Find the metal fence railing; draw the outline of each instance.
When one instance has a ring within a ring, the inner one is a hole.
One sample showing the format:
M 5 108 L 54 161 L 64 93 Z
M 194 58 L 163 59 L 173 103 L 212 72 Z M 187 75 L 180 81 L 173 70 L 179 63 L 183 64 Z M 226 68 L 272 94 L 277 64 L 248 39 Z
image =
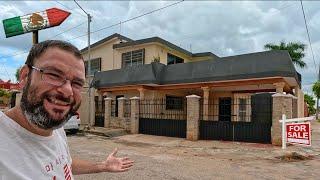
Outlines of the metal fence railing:
M 124 117 L 128 118 L 131 117 L 131 101 L 127 99 L 127 100 L 124 101 L 124 107 L 125 105 L 124 110 Z
M 140 118 L 161 119 L 167 119 L 182 120 L 186 120 L 187 112 L 187 107 L 186 98 L 182 97 L 181 98 L 177 97 L 168 97 L 170 98 L 154 99 L 150 99 L 140 100 L 140 110 L 139 114 Z
M 251 102 L 251 98 L 238 98 L 224 97 L 222 98 L 213 98 L 206 101 L 202 99 L 200 101 L 200 106 L 199 110 L 201 120 L 216 121 L 231 121 L 250 122 L 251 120 L 251 109 L 252 111 Z

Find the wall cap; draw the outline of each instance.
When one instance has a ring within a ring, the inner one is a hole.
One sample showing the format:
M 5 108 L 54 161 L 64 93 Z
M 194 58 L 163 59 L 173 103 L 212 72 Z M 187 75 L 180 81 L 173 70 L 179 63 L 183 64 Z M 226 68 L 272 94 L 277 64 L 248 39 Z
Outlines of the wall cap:
M 279 93 L 275 93 L 277 94 L 272 95 L 272 97 L 287 97 L 285 98 L 291 97 L 291 95 Z
M 108 97 L 104 98 L 104 100 L 112 100 L 112 98 L 111 97 Z
M 139 97 L 135 97 L 137 96 L 130 98 L 130 100 L 139 100 L 141 98 Z
M 200 99 L 202 97 L 195 95 L 189 95 L 185 97 L 188 98 L 196 98 Z
M 128 98 L 122 97 L 121 97 L 116 100 L 126 100 Z

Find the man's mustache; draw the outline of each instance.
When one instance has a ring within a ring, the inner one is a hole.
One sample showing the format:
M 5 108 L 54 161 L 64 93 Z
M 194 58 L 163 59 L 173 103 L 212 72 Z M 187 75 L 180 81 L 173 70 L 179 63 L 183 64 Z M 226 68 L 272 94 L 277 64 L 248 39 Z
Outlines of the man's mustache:
M 69 104 L 74 105 L 75 102 L 73 98 L 64 97 L 64 96 L 60 94 L 56 94 L 52 95 L 48 94 L 44 96 L 46 97 L 44 98 L 54 98 L 58 100 L 62 101 Z

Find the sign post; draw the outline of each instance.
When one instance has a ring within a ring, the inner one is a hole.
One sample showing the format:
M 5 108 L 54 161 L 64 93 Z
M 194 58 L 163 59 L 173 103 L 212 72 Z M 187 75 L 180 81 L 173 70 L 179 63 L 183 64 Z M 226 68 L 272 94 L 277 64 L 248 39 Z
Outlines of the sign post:
M 291 119 L 286 119 L 286 115 L 284 113 L 282 116 L 282 120 L 278 120 L 282 123 L 282 149 L 286 149 L 286 143 L 290 143 L 308 146 L 311 146 L 311 123 L 309 122 L 304 122 L 314 120 L 314 117 L 297 118 Z
M 30 32 L 33 32 L 33 42 L 34 44 L 38 42 L 38 30 L 44 29 L 60 25 L 71 13 L 57 8 L 51 8 L 44 11 L 31 13 L 23 16 L 19 16 L 3 20 L 3 24 L 5 32 L 6 38 Z
M 282 116 L 282 149 L 286 149 L 286 139 L 283 137 L 286 137 L 286 125 L 285 127 L 286 120 L 286 116 L 284 113 Z

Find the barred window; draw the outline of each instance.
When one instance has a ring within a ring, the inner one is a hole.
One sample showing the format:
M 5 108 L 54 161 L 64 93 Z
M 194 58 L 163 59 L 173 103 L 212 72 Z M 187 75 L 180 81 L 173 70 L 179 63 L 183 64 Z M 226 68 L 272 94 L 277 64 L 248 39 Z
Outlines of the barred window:
M 90 62 L 90 75 L 94 75 L 95 72 L 100 71 L 101 71 L 101 58 L 97 58 L 95 59 L 91 59 Z M 88 72 L 88 61 L 85 61 L 85 71 L 86 77 L 89 73 Z
M 166 96 L 166 110 L 183 110 L 183 97 L 170 96 Z
M 247 104 L 246 103 L 246 99 L 244 98 L 240 98 L 239 101 L 239 120 L 242 121 L 246 121 L 246 108 Z
M 123 68 L 129 66 L 135 66 L 144 64 L 145 54 L 145 49 L 139 49 L 141 50 L 129 51 L 131 52 L 122 53 L 122 66 Z

